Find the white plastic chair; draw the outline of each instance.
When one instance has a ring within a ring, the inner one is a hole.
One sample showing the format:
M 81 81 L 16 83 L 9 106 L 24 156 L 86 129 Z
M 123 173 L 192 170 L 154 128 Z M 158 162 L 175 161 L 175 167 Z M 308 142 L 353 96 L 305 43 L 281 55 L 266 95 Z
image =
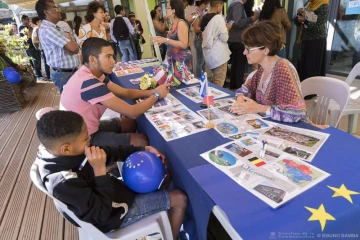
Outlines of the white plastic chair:
M 355 93 L 350 95 L 350 98 L 341 116 L 348 115 L 348 131 L 351 135 L 352 134 L 356 132 L 356 130 L 358 119 L 358 115 L 360 112 L 360 95 Z M 359 75 L 360 75 L 360 62 L 353 67 L 353 68 L 349 74 L 345 82 L 350 87 L 354 79 Z M 339 107 L 334 101 L 331 101 L 329 107 L 329 111 L 330 115 L 337 114 Z
M 215 205 L 212 210 L 213 213 L 225 230 L 231 238 L 233 240 L 242 240 L 242 239 L 235 229 L 234 229 L 229 220 L 225 212 L 217 205 Z
M 319 96 L 316 102 L 315 109 L 312 109 L 310 116 L 310 120 L 314 123 L 320 125 L 325 125 L 326 123 L 329 107 L 330 99 L 335 101 L 341 106 L 334 114 L 330 115 L 330 126 L 336 127 L 338 124 L 343 111 L 349 99 L 350 93 L 349 86 L 344 82 L 338 79 L 333 78 L 329 77 L 312 77 L 304 80 L 301 84 L 301 88 L 303 96 L 315 94 Z
M 167 214 L 165 211 L 160 212 L 152 215 L 124 228 L 115 230 L 111 232 L 104 234 L 91 224 L 80 220 L 76 216 L 66 205 L 49 194 L 44 186 L 39 173 L 38 166 L 39 165 L 33 164 L 30 171 L 30 176 L 32 181 L 37 187 L 46 194 L 53 199 L 54 203 L 59 211 L 65 213 L 79 225 L 78 231 L 80 240 L 105 240 L 112 239 L 131 240 L 138 239 L 145 236 L 155 233 L 160 233 L 163 239 L 173 239 L 171 228 Z

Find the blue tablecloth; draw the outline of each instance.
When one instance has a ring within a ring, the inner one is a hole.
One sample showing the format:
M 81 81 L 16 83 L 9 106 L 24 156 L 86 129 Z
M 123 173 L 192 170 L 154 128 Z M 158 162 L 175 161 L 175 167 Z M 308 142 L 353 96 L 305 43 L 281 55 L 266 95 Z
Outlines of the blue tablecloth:
M 327 211 L 335 217 L 337 221 L 327 221 L 326 227 L 323 233 L 335 233 L 360 234 L 360 195 L 352 195 L 354 205 L 342 197 L 332 198 L 333 191 L 326 186 L 340 187 L 343 182 L 349 189 L 360 192 L 360 141 L 348 134 L 334 128 L 330 128 L 323 131 L 332 134 L 313 160 L 312 164 L 332 174 L 329 178 L 275 210 L 241 187 L 230 178 L 198 155 L 231 140 L 224 138 L 212 129 L 172 141 L 166 142 L 143 114 L 137 120 L 139 131 L 148 135 L 151 145 L 157 148 L 167 156 L 175 187 L 184 190 L 188 196 L 188 207 L 184 227 L 189 234 L 191 239 L 206 239 L 206 232 L 209 216 L 213 206 L 218 205 L 226 212 L 233 227 L 245 239 L 277 239 L 279 233 L 287 234 L 296 233 L 314 233 L 317 239 L 317 234 L 321 234 L 319 221 L 307 221 L 311 214 L 304 206 L 318 209 L 322 202 Z M 136 74 L 118 78 L 114 74 L 110 76 L 112 81 L 126 88 L 138 88 L 138 86 L 130 83 L 129 79 L 139 77 L 144 74 Z M 185 105 L 194 111 L 200 110 L 200 104 L 195 103 L 177 92 L 173 87 L 170 92 Z M 315 129 L 304 123 L 297 123 L 296 127 Z M 221 90 L 234 95 L 230 91 L 223 89 Z M 151 67 L 143 69 L 149 71 Z M 186 87 L 183 83 L 180 88 Z

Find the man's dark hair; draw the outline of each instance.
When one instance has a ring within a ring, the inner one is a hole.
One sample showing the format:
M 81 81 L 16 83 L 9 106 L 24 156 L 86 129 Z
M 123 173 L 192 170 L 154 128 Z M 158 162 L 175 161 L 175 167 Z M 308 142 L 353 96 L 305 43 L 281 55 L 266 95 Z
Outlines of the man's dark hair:
M 199 7 L 201 4 L 207 4 L 211 1 L 209 0 L 200 0 L 196 2 L 195 1 L 195 5 Z
M 78 113 L 67 111 L 54 110 L 44 114 L 38 121 L 36 126 L 37 128 L 37 134 L 40 141 L 46 149 L 51 150 L 56 143 L 63 141 L 72 141 L 78 137 L 81 132 L 82 128 L 85 123 L 82 117 Z
M 90 56 L 94 56 L 97 58 L 98 58 L 102 51 L 102 48 L 105 47 L 111 46 L 109 42 L 101 38 L 89 38 L 85 40 L 82 46 L 82 50 L 83 60 L 85 64 L 88 64 L 89 62 L 89 58 Z
M 35 24 L 36 24 L 40 21 L 39 17 L 33 17 L 32 19 L 32 23 Z
M 65 12 L 61 12 L 61 18 L 63 22 L 65 19 L 67 19 L 67 16 Z
M 133 12 L 129 12 L 128 17 L 130 18 L 131 17 L 135 17 L 135 13 Z
M 183 0 L 183 2 L 188 2 L 188 6 L 189 4 L 190 6 L 195 4 L 194 3 L 195 0 Z
M 21 21 L 23 21 L 28 19 L 30 18 L 26 15 L 22 15 L 21 17 Z
M 180 19 L 183 19 L 184 21 L 185 18 L 184 5 L 182 1 L 180 0 L 170 0 L 170 3 L 171 9 L 175 10 L 175 16 Z
M 124 10 L 124 7 L 120 5 L 116 5 L 114 9 L 114 10 L 117 15 L 120 14 L 121 11 Z
M 105 7 L 103 3 L 101 2 L 95 1 L 93 1 L 89 3 L 87 7 L 87 12 L 85 16 L 85 18 L 88 22 L 89 23 L 94 20 L 94 15 L 99 9 L 103 9 L 101 10 L 105 11 Z
M 55 1 L 51 0 L 38 0 L 35 5 L 35 9 L 39 18 L 41 19 L 39 20 L 42 20 L 46 19 L 46 16 L 44 11 L 47 10 L 48 6 L 47 4 Z
M 210 6 L 212 7 L 216 7 L 217 5 L 217 4 L 221 3 L 225 3 L 228 1 L 226 0 L 210 0 Z M 247 0 L 250 1 L 251 1 L 251 0 Z M 255 0 L 252 0 L 253 1 Z

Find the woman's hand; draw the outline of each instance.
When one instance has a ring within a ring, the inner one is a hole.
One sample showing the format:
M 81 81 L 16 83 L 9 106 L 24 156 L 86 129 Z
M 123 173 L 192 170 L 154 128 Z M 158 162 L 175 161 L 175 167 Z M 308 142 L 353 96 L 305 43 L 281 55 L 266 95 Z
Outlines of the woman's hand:
M 151 41 L 155 44 L 156 42 L 159 46 L 160 45 L 166 42 L 167 40 L 166 38 L 159 36 L 153 36 L 155 37 L 151 37 Z
M 266 110 L 270 107 L 268 106 L 267 106 L 259 104 L 255 101 L 247 97 L 240 95 L 239 95 L 236 102 L 235 102 L 229 110 L 234 113 L 241 114 L 239 115 L 246 114 L 250 114 L 262 112 L 266 112 Z

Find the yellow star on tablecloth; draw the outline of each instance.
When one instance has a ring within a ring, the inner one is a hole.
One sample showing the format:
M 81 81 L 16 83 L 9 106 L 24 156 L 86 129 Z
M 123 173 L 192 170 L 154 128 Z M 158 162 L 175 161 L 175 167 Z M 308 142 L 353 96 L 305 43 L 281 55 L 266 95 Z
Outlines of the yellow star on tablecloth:
M 360 194 L 359 192 L 352 191 L 347 189 L 343 183 L 340 188 L 337 188 L 329 186 L 327 186 L 335 192 L 333 196 L 331 197 L 337 197 L 341 196 L 345 198 L 350 202 L 353 203 L 351 196 L 352 195 Z
M 320 223 L 322 232 L 324 230 L 326 223 L 327 220 L 336 220 L 333 216 L 326 212 L 326 211 L 323 204 L 322 203 L 318 209 L 311 208 L 306 206 L 304 207 L 312 213 L 312 216 L 307 220 L 310 221 L 317 221 L 317 219 Z

